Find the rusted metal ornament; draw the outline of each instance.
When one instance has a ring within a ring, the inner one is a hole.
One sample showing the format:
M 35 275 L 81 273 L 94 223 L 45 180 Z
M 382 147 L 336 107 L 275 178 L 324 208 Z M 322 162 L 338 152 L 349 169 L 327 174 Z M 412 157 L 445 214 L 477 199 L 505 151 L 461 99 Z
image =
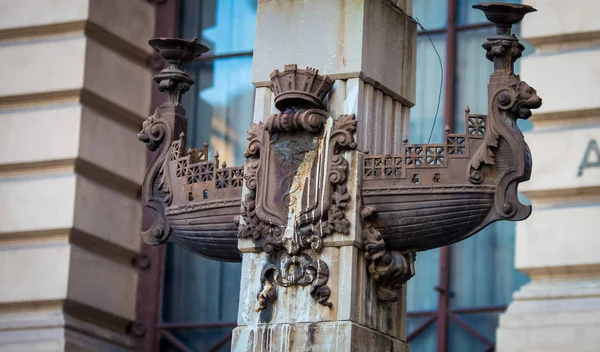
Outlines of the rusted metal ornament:
M 186 138 L 187 122 L 184 109 L 180 105 L 181 97 L 194 82 L 180 66 L 184 63 L 192 60 L 208 50 L 205 46 L 198 44 L 196 39 L 189 41 L 171 38 L 158 38 L 150 41 L 151 45 L 168 61 L 169 65 L 153 78 L 167 99 L 144 123 L 138 138 L 146 144 L 150 150 L 158 150 L 157 154 L 149 166 L 144 179 L 142 197 L 145 205 L 157 211 L 157 218 L 153 226 L 142 234 L 144 241 L 152 245 L 161 244 L 169 240 L 176 242 L 191 251 L 208 258 L 223 261 L 241 261 L 241 256 L 237 248 L 237 218 L 239 217 L 243 182 L 243 167 L 229 167 L 221 166 L 218 157 L 209 160 L 207 143 L 203 148 L 186 148 Z
M 466 130 L 459 134 L 446 133 L 444 144 L 404 144 L 404 154 L 366 156 L 363 160 L 363 235 L 367 259 L 372 260 L 369 269 L 378 285 L 379 299 L 391 301 L 397 300 L 398 286 L 414 273 L 413 258 L 415 252 L 446 246 L 468 238 L 493 222 L 500 220 L 521 221 L 531 215 L 531 206 L 522 205 L 517 196 L 517 185 L 530 179 L 531 153 L 516 122 L 519 118 L 528 119 L 532 109 L 540 108 L 542 102 L 536 91 L 514 74 L 514 63 L 520 56 L 524 48 L 510 31 L 512 24 L 518 23 L 526 13 L 536 11 L 531 6 L 499 3 L 484 3 L 473 7 L 484 11 L 488 19 L 496 24 L 498 33 L 483 44 L 487 57 L 495 66 L 488 87 L 488 115 L 472 114 L 468 108 L 465 112 Z M 399 255 L 407 259 L 391 266 L 390 259 Z
M 277 287 L 310 286 L 310 293 L 321 305 L 329 307 L 328 264 L 320 258 L 327 236 L 350 234 L 350 202 L 354 199 L 362 202 L 354 207 L 360 211 L 364 252 L 371 277 L 376 283 L 379 299 L 386 301 L 396 301 L 401 286 L 415 274 L 415 252 L 446 246 L 468 238 L 493 222 L 500 220 L 520 221 L 530 216 L 531 206 L 522 205 L 517 196 L 517 185 L 530 179 L 532 156 L 516 121 L 529 118 L 532 110 L 542 106 L 537 92 L 514 73 L 514 63 L 525 49 L 511 32 L 511 26 L 536 9 L 526 5 L 484 3 L 473 7 L 485 12 L 488 19 L 496 24 L 497 32 L 482 45 L 494 68 L 488 87 L 488 115 L 474 114 L 467 108 L 465 112 L 466 129 L 463 133 L 446 133 L 444 144 L 412 144 L 404 137 L 402 153 L 390 155 L 364 155 L 355 150 L 357 122 L 354 115 L 330 116 L 323 103 L 334 82 L 313 68 L 299 69 L 293 64 L 271 74 L 271 87 L 278 113 L 250 126 L 245 165 L 230 167 L 220 163 L 218 155 L 209 161 L 208 148 L 187 148 L 185 111 L 180 105 L 181 97 L 194 82 L 180 66 L 208 50 L 195 41 L 167 38 L 155 39 L 150 42 L 170 64 L 154 77 L 167 99 L 144 123 L 138 138 L 158 153 L 145 174 L 142 196 L 145 205 L 157 211 L 158 217 L 154 225 L 142 234 L 146 243 L 156 245 L 171 240 L 200 255 L 222 261 L 239 261 L 238 238 L 251 239 L 268 259 L 262 270 L 257 310 L 262 310 L 277 299 Z M 350 174 L 358 176 L 355 188 L 347 187 L 346 182 Z M 358 159 L 357 169 L 350 169 L 349 155 Z

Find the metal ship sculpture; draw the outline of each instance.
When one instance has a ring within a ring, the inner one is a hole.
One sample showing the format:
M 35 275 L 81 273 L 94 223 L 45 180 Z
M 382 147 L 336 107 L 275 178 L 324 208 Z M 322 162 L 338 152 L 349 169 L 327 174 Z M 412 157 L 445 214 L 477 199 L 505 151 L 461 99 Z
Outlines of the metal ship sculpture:
M 364 250 L 372 279 L 376 282 L 379 299 L 386 301 L 396 301 L 399 289 L 414 273 L 415 252 L 448 245 L 467 238 L 496 220 L 520 221 L 530 216 L 531 207 L 520 203 L 517 196 L 517 184 L 529 180 L 531 169 L 531 154 L 516 121 L 529 118 L 542 103 L 535 90 L 514 74 L 514 63 L 525 49 L 511 32 L 511 26 L 536 9 L 526 5 L 483 3 L 473 7 L 484 11 L 488 20 L 496 24 L 496 34 L 488 38 L 483 47 L 494 68 L 488 87 L 488 115 L 465 113 L 466 127 L 464 133 L 446 133 L 443 144 L 403 144 L 403 153 L 391 155 L 367 155 L 355 150 L 356 118 L 352 115 L 330 116 L 322 103 L 335 82 L 312 68 L 301 69 L 288 64 L 283 71 L 274 71 L 271 76 L 275 105 L 281 111 L 250 127 L 245 166 L 228 167 L 216 156 L 209 161 L 207 144 L 202 149 L 186 148 L 186 113 L 180 105 L 181 97 L 193 82 L 180 66 L 209 50 L 195 41 L 165 38 L 154 39 L 149 42 L 168 61 L 168 66 L 154 78 L 167 99 L 144 123 L 138 138 L 158 153 L 147 170 L 143 185 L 143 203 L 158 212 L 157 221 L 142 235 L 146 243 L 154 245 L 173 240 L 196 254 L 222 261 L 240 261 L 238 238 L 251 238 L 271 259 L 262 272 L 262 290 L 257 294 L 260 310 L 276 300 L 276 286 L 311 285 L 311 295 L 322 304 L 329 307 L 328 266 L 318 257 L 325 237 L 335 234 L 348 234 L 350 225 L 346 212 L 351 199 L 360 199 Z M 352 198 L 346 184 L 350 171 L 357 174 L 360 197 Z M 347 157 L 352 153 L 359 153 L 359 170 L 351 170 Z

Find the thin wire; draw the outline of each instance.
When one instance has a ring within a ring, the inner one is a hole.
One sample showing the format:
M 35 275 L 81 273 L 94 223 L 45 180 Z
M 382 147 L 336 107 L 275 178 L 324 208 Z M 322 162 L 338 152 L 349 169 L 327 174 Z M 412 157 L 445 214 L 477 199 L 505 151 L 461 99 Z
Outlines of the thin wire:
M 433 123 L 427 143 L 429 144 L 431 140 L 434 129 L 436 124 L 440 106 L 443 86 L 444 74 L 444 70 L 442 60 L 440 55 L 430 35 L 427 30 L 423 27 L 417 18 L 414 18 L 415 23 L 423 30 L 428 37 L 431 44 L 437 56 L 439 62 L 440 68 L 440 74 L 441 74 L 439 91 L 437 104 L 436 111 Z
M 423 26 L 418 19 L 411 16 L 406 13 L 400 8 L 396 7 L 402 14 L 418 25 L 427 36 L 437 56 L 439 62 L 441 75 L 439 92 L 438 95 L 438 99 L 435 116 L 428 140 L 428 144 L 430 143 L 434 129 L 436 124 L 440 106 L 443 86 L 444 74 L 444 70 L 442 60 L 440 55 L 429 33 Z

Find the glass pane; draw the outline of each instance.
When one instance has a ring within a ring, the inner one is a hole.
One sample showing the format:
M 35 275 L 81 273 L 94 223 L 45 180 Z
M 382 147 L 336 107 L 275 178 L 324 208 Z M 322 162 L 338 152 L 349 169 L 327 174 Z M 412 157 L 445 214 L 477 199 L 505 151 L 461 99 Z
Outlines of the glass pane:
M 410 350 L 413 352 L 423 352 L 436 351 L 437 337 L 437 331 L 438 329 L 436 321 L 434 323 L 418 334 L 408 342 L 410 346 Z M 407 337 L 424 322 L 428 319 L 426 318 L 407 318 Z
M 512 293 L 529 280 L 527 276 L 514 268 L 514 237 L 515 224 L 511 222 L 496 222 L 469 239 L 451 246 L 451 290 L 450 307 L 459 307 L 489 306 L 508 305 L 512 300 Z
M 415 267 L 416 275 L 408 281 L 407 292 L 407 311 L 413 311 L 436 310 L 438 305 L 438 294 L 434 288 L 438 285 L 440 276 L 439 267 L 439 249 L 417 253 Z
M 242 165 L 246 139 L 246 131 L 252 119 L 254 94 L 254 88 L 251 82 L 251 68 L 252 56 L 217 59 L 213 61 L 196 61 L 185 67 L 196 82 L 184 97 L 182 104 L 187 111 L 189 146 L 201 147 L 204 142 L 210 142 L 211 155 L 218 150 L 220 159 L 230 165 Z M 210 260 L 191 253 L 175 244 L 169 244 L 167 248 L 161 321 L 167 322 L 204 323 L 227 322 L 235 326 L 239 299 L 241 263 L 224 263 Z M 256 0 L 182 0 L 182 24 L 180 35 L 187 38 L 201 36 L 203 43 L 211 48 L 213 54 L 251 51 L 253 46 L 256 9 Z M 172 329 L 168 331 L 191 350 L 204 351 L 220 341 L 225 342 L 217 351 L 229 351 L 231 347 L 228 336 L 233 327 L 220 328 Z M 164 336 L 161 340 L 161 350 L 167 351 L 176 350 Z
M 481 46 L 489 35 L 493 33 L 493 28 L 483 28 L 481 29 L 458 32 L 457 45 L 456 89 L 455 98 L 456 99 L 454 132 L 459 133 L 465 133 L 465 125 L 464 110 L 468 104 L 472 113 L 487 114 L 488 96 L 487 86 L 489 82 L 489 77 L 493 70 L 493 64 L 485 56 L 486 51 Z
M 228 337 L 232 329 L 213 329 L 205 331 L 182 330 L 180 331 L 172 332 L 173 336 L 187 347 L 189 351 L 206 351 L 210 350 L 216 352 L 227 352 L 231 351 L 231 338 Z M 159 351 L 162 352 L 181 352 L 181 349 L 176 347 L 163 337 L 161 340 Z M 220 347 L 216 349 L 212 349 L 217 343 Z M 222 341 L 227 337 L 226 341 Z
M 197 81 L 183 103 L 188 111 L 188 135 L 193 146 L 201 146 L 205 140 L 210 142 L 212 152 L 218 151 L 221 159 L 231 165 L 242 165 L 245 145 L 245 131 L 251 122 L 254 92 L 254 88 L 250 81 L 251 57 L 238 57 L 198 63 L 188 69 Z M 216 262 L 193 254 L 174 244 L 169 246 L 166 265 L 163 310 L 163 320 L 167 322 L 235 322 L 237 318 L 241 264 Z M 173 334 L 193 350 L 202 350 L 224 338 L 232 329 L 210 329 L 199 331 L 174 331 Z M 221 348 L 228 351 L 229 341 Z
M 417 39 L 417 83 L 416 106 L 411 109 L 411 117 L 409 137 L 409 143 L 426 143 L 433 128 L 431 143 L 441 142 L 443 134 L 443 90 L 435 128 L 433 127 L 442 76 L 439 60 L 427 35 L 420 35 Z M 407 291 L 407 311 L 420 311 L 437 310 L 438 300 L 438 295 L 434 288 L 439 284 L 439 249 L 418 253 L 415 265 L 417 274 L 408 282 Z M 411 346 L 411 350 L 418 351 L 429 351 L 430 347 L 435 348 L 437 328 L 429 327 L 426 333 L 421 333 Z M 432 35 L 432 40 L 442 60 L 442 65 L 445 65 L 445 34 Z
M 448 343 L 448 351 L 452 352 L 457 351 L 486 351 L 490 346 L 471 334 L 461 326 L 459 326 L 454 320 L 449 320 Z M 477 314 L 465 314 L 459 315 L 460 319 L 461 319 L 478 333 L 491 342 L 495 342 L 495 335 L 498 324 L 499 313 L 479 313 Z
M 467 25 L 478 23 L 486 23 L 488 22 L 483 12 L 479 10 L 473 9 L 472 6 L 483 1 L 480 0 L 458 0 L 457 9 L 457 20 L 458 26 Z M 521 3 L 521 0 L 496 0 L 493 2 L 517 3 Z
M 181 32 L 185 38 L 200 37 L 202 43 L 210 48 L 209 54 L 214 55 L 252 51 L 253 47 L 256 19 L 257 0 L 183 0 L 181 13 L 183 25 Z
M 225 58 L 210 62 L 203 62 L 194 66 L 196 83 L 194 93 L 190 92 L 187 98 L 196 101 L 185 101 L 194 108 L 195 112 L 190 117 L 188 123 L 188 133 L 195 146 L 199 147 L 205 142 L 209 142 L 211 153 L 218 152 L 221 160 L 226 161 L 228 165 L 242 165 L 244 160 L 243 153 L 247 144 L 246 133 L 251 123 L 253 111 L 254 87 L 251 82 L 251 74 L 252 56 L 247 57 Z
M 413 15 L 422 25 L 427 31 L 444 28 L 447 26 L 447 20 L 448 0 L 415 0 L 413 3 Z
M 210 260 L 191 253 L 176 244 L 168 244 L 167 249 L 163 303 L 163 322 L 191 322 L 195 323 L 228 322 L 234 323 L 237 319 L 237 313 L 241 268 L 240 263 L 226 263 Z M 170 332 L 193 350 L 202 350 L 220 340 L 230 332 L 233 328 L 220 328 L 218 329 L 186 330 L 174 330 Z
M 487 114 L 487 101 L 488 97 L 487 86 L 490 74 L 493 72 L 493 66 L 491 62 L 485 58 L 485 51 L 481 46 L 487 37 L 494 34 L 494 28 L 481 28 L 481 29 L 458 32 L 457 43 L 456 92 L 455 124 L 453 130 L 457 133 L 464 133 L 465 129 L 464 109 L 468 105 L 472 113 Z M 516 33 L 525 48 L 523 52 L 523 57 L 530 55 L 534 52 L 533 47 L 528 43 L 520 38 L 520 26 L 516 24 L 513 28 L 513 33 Z M 532 124 L 527 120 L 518 119 L 518 124 L 524 132 L 528 131 L 532 128 Z M 519 60 L 516 62 L 515 71 L 518 74 L 520 70 Z
M 435 127 L 434 122 L 440 89 L 442 82 L 443 75 L 438 57 L 427 35 L 418 35 L 417 41 L 416 104 L 411 110 L 409 139 L 409 143 L 427 143 L 433 126 L 433 130 L 431 143 L 437 143 L 442 142 L 444 126 L 443 127 L 444 90 L 442 85 L 442 94 L 440 100 L 440 104 Z M 431 37 L 436 49 L 440 56 L 442 63 L 442 68 L 445 64 L 445 34 L 431 35 Z

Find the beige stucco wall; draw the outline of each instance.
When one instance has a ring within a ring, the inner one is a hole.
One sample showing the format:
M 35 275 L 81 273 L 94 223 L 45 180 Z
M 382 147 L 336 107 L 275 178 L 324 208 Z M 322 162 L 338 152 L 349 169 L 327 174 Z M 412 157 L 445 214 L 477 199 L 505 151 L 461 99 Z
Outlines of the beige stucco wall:
M 145 42 L 154 35 L 155 9 L 143 0 L 0 0 L 0 197 L 3 201 L 0 205 L 0 351 L 131 350 L 134 342 L 125 329 L 135 318 L 135 304 L 138 273 L 132 262 L 140 250 L 141 207 L 138 197 L 146 160 L 145 147 L 135 139 L 139 127 L 149 111 L 151 95 L 151 73 L 145 66 L 151 51 Z
M 521 187 L 522 192 L 531 199 L 534 209 L 531 218 L 517 225 L 516 248 L 516 267 L 530 276 L 531 282 L 515 293 L 513 302 L 501 318 L 497 336 L 499 351 L 597 351 L 600 340 L 600 257 L 597 250 L 600 246 L 600 167 L 586 168 L 580 176 L 579 169 L 591 140 L 600 141 L 600 22 L 595 14 L 600 10 L 600 2 L 593 0 L 578 0 L 567 2 L 559 0 L 527 0 L 539 10 L 523 22 L 522 32 L 524 39 L 535 45 L 535 53 L 521 61 L 522 78 L 535 87 L 545 103 L 533 116 L 534 130 L 526 135 L 533 157 L 532 180 Z M 599 160 L 593 152 L 588 159 L 592 162 Z

